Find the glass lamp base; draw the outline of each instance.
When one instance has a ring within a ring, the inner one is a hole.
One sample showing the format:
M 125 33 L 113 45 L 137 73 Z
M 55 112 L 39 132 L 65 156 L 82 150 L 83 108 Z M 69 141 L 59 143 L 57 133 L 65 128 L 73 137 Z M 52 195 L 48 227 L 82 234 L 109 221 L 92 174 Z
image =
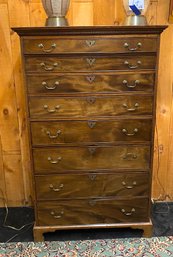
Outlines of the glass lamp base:
M 126 17 L 125 21 L 124 21 L 123 25 L 128 26 L 144 26 L 148 25 L 146 17 L 142 15 L 137 16 L 135 15 L 131 16 Z
M 67 19 L 64 17 L 49 17 L 46 19 L 46 23 L 45 26 L 52 27 L 65 26 L 69 26 Z

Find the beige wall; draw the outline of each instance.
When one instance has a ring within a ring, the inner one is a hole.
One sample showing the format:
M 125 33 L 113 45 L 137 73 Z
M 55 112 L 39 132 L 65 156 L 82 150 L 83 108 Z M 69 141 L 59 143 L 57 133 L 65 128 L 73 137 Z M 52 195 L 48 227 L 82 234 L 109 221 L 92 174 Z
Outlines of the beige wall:
M 30 169 L 30 164 L 28 158 L 28 143 L 26 127 L 25 110 L 20 54 L 19 40 L 17 35 L 11 31 L 11 27 L 28 26 L 43 26 L 46 17 L 41 4 L 41 0 L 0 0 L 0 99 L 0 206 L 4 205 L 4 197 L 9 206 L 15 206 L 32 205 Z M 157 106 L 157 133 L 155 146 L 153 194 L 153 198 L 163 200 L 173 200 L 173 108 L 172 104 L 173 96 L 172 88 L 173 52 L 173 28 L 171 24 L 168 29 L 163 33 L 161 45 L 159 81 L 159 86 Z M 71 0 L 70 9 L 68 15 L 70 25 L 117 25 L 121 23 L 125 16 L 122 4 L 122 0 Z M 152 0 L 147 15 L 150 24 L 167 24 L 168 14 L 169 0 Z

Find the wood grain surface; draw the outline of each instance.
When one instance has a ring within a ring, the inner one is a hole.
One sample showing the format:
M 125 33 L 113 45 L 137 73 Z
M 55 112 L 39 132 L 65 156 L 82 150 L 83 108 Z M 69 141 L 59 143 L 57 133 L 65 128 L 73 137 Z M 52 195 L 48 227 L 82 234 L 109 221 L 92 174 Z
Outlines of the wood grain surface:
M 90 56 L 82 56 L 76 57 L 72 56 L 68 57 L 49 57 L 45 56 L 39 57 L 27 57 L 25 63 L 26 73 L 45 73 L 71 72 L 89 72 L 105 70 L 110 71 L 121 70 L 119 71 L 126 70 L 154 70 L 156 63 L 156 57 L 151 55 L 150 56 L 140 55 L 134 56 L 136 57 L 130 56 L 114 56 L 110 57 L 106 56 L 97 56 L 93 54 Z
M 37 200 L 51 200 L 67 198 L 67 199 L 80 198 L 92 198 L 107 197 L 111 196 L 131 198 L 133 196 L 148 196 L 149 189 L 148 184 L 149 180 L 147 172 L 140 172 L 130 173 L 121 171 L 123 172 L 117 173 L 97 173 L 79 174 L 61 175 L 37 176 L 35 177 L 36 181 Z
M 39 148 L 33 150 L 34 166 L 34 170 L 35 174 L 57 173 L 72 171 L 81 171 L 94 170 L 98 171 L 105 170 L 125 169 L 144 170 L 148 170 L 150 167 L 150 146 L 133 146 L 129 145 L 127 146 L 101 146 L 67 147 L 45 148 L 37 149 Z
M 126 120 L 109 120 L 111 119 L 99 120 L 96 119 L 92 120 L 70 121 L 42 122 L 31 122 L 32 142 L 34 146 L 38 146 L 64 144 L 88 144 L 92 145 L 100 143 L 119 144 L 123 142 L 129 142 L 135 143 L 144 142 L 150 142 L 151 139 L 152 123 L 151 119 L 131 119 L 127 118 Z
M 50 225 L 67 225 L 98 224 L 108 224 L 119 223 L 119 226 L 121 223 L 140 222 L 148 221 L 149 219 L 147 210 L 148 206 L 148 198 L 139 198 L 131 200 L 119 200 L 111 198 L 110 199 L 106 199 L 94 199 L 80 200 L 52 201 L 51 203 L 46 201 L 40 202 L 38 204 L 38 224 L 43 226 Z
M 72 38 L 66 37 L 55 37 L 51 39 L 46 38 L 37 36 L 32 39 L 32 44 L 30 40 L 26 39 L 23 42 L 23 50 L 25 54 L 43 54 L 48 53 L 46 54 L 71 53 L 81 53 L 104 52 L 109 53 L 113 52 L 114 53 L 118 53 L 139 52 L 156 52 L 157 46 L 157 38 L 153 36 L 143 38 L 145 36 L 131 37 L 129 36 L 125 39 L 115 36 L 102 37 L 90 36 L 85 36 L 77 38 L 71 37 Z
M 137 115 L 152 115 L 152 109 L 153 105 L 152 100 L 152 95 L 143 96 L 139 95 L 117 96 L 96 96 L 92 95 L 94 96 L 78 97 L 30 97 L 29 104 L 30 116 L 33 120 L 35 118 L 40 119 L 45 118 L 50 119 L 57 118 L 55 119 L 66 117 L 68 118 L 74 116 L 72 117 L 78 118 L 87 117 L 91 119 L 95 117 L 101 117 L 110 116 L 110 118 L 117 115 L 121 116 L 130 115 L 134 116 Z
M 48 74 L 47 76 L 38 74 L 39 75 L 28 75 L 27 78 L 28 93 L 31 95 L 38 94 L 47 94 L 45 95 L 52 94 L 50 95 L 57 94 L 62 94 L 68 92 L 68 94 L 81 93 L 119 93 L 123 91 L 131 93 L 136 91 L 152 93 L 153 92 L 154 82 L 154 73 L 149 71 L 143 73 L 131 72 L 130 74 L 126 72 L 126 73 L 117 74 L 113 73 L 104 74 L 98 73 L 87 74 L 89 73 L 82 73 L 73 74 L 75 73 L 67 74 L 62 73 L 54 74 Z

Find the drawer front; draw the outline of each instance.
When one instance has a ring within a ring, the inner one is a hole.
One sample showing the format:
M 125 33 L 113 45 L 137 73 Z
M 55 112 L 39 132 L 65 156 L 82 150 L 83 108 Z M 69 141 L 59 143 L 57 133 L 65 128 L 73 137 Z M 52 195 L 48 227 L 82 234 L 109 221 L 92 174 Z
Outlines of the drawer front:
M 38 208 L 37 212 L 38 216 L 38 225 L 74 225 L 97 224 L 108 224 L 128 222 L 144 222 L 149 220 L 148 214 L 148 199 L 139 199 L 123 200 L 119 200 L 115 199 L 107 199 L 69 200 L 61 200 L 53 202 L 38 202 Z
M 114 143 L 122 141 L 129 142 L 136 142 L 151 141 L 152 120 L 130 120 L 121 120 L 117 121 L 105 120 L 96 120 L 74 121 L 67 121 L 45 122 L 31 122 L 32 140 L 33 145 L 51 145 L 71 143 L 84 144 L 103 142 L 106 143 Z
M 117 92 L 115 93 L 122 92 L 133 92 L 140 91 L 149 92 L 153 92 L 154 82 L 154 74 L 142 74 L 138 73 L 134 74 L 129 74 L 125 73 L 120 75 L 110 74 L 103 75 L 94 73 L 96 74 L 82 74 L 84 75 L 76 74 L 65 75 L 63 74 L 59 75 L 35 76 L 27 76 L 27 83 L 29 94 L 40 94 L 73 93 L 106 93 Z
M 113 196 L 122 196 L 126 197 L 139 196 L 148 196 L 149 182 L 149 178 L 148 174 L 144 173 L 130 173 L 122 172 L 122 174 L 99 174 L 95 173 L 87 174 L 60 175 L 38 176 L 35 177 L 37 198 L 39 200 L 48 200 L 62 198 L 87 198 Z
M 141 37 L 126 37 L 122 38 L 114 37 L 108 37 L 102 38 L 92 37 L 86 36 L 88 37 L 81 37 L 75 38 L 71 37 L 65 38 L 61 37 L 47 38 L 40 37 L 42 38 L 23 39 L 23 45 L 24 53 L 29 54 L 33 54 L 33 53 L 37 54 L 64 53 L 83 53 L 100 52 L 113 53 L 113 52 L 117 53 L 138 52 L 156 52 L 157 46 L 157 38 Z
M 148 169 L 150 165 L 149 163 L 150 159 L 150 146 L 114 146 L 92 147 L 85 147 L 62 147 L 38 149 L 33 149 L 34 165 L 34 169 L 36 174 L 54 173 L 62 171 L 83 170 L 83 171 L 90 170 L 97 170 L 124 169 L 122 168 L 131 169 Z
M 31 118 L 57 118 L 65 116 L 66 117 L 84 117 L 103 116 L 128 115 L 144 115 L 144 114 L 148 115 L 152 114 L 152 96 L 134 95 L 124 96 L 100 96 L 74 97 L 63 97 L 65 98 L 57 97 L 30 97 L 29 103 L 30 109 L 30 114 Z
M 149 56 L 137 55 L 133 56 L 129 55 L 130 56 L 119 56 L 113 57 L 93 56 L 89 57 L 89 56 L 78 57 L 74 56 L 68 57 L 26 57 L 25 62 L 26 72 L 33 72 L 31 73 L 38 72 L 42 73 L 65 72 L 80 72 L 78 71 L 87 72 L 105 70 L 113 71 L 118 70 L 126 70 L 124 71 L 130 70 L 134 71 L 135 70 L 154 70 L 156 63 L 156 56 Z

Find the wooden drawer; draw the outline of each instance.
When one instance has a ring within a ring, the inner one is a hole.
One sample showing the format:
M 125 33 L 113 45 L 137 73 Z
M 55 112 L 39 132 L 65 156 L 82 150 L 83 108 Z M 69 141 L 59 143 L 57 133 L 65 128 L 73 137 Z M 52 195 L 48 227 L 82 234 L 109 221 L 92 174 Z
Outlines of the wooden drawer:
M 45 122 L 31 122 L 32 140 L 33 145 L 51 145 L 72 143 L 79 144 L 92 143 L 92 145 L 99 142 L 110 143 L 118 143 L 122 141 L 129 142 L 140 142 L 151 141 L 152 120 L 132 120 L 119 120 L 114 121 L 110 120 L 96 120 L 74 121 L 67 121 Z
M 103 74 L 105 75 L 95 73 L 93 74 L 75 74 L 71 74 L 49 75 L 44 76 L 44 75 L 40 76 L 36 75 L 35 76 L 29 75 L 27 77 L 27 85 L 29 94 L 41 94 L 72 93 L 108 93 L 117 92 L 115 93 L 124 92 L 133 92 L 140 91 L 149 92 L 153 92 L 154 82 L 154 74 L 144 73 L 146 74 L 134 73 L 123 73 L 118 75 L 112 74 Z
M 36 174 L 42 174 L 55 173 L 63 171 L 73 171 L 84 170 L 82 171 L 91 170 L 101 170 L 128 169 L 140 169 L 144 170 L 150 167 L 150 146 L 132 146 L 96 146 L 95 147 L 89 146 L 71 147 L 41 148 L 33 149 L 34 169 Z
M 47 118 L 74 117 L 93 117 L 104 116 L 127 115 L 148 115 L 152 114 L 152 110 L 153 106 L 152 96 L 148 95 L 135 95 L 113 96 L 96 96 L 92 95 L 94 96 L 78 97 L 30 97 L 29 101 L 30 113 L 30 118 Z
M 97 224 L 108 224 L 128 222 L 144 222 L 149 220 L 149 216 L 148 209 L 149 200 L 144 198 L 145 199 L 139 199 L 123 200 L 119 200 L 115 199 L 105 199 L 71 200 L 62 200 L 49 202 L 45 201 L 36 203 L 38 207 L 37 213 L 38 217 L 38 225 L 74 225 Z
M 38 72 L 42 73 L 65 72 L 80 72 L 103 71 L 115 71 L 126 70 L 124 71 L 131 70 L 154 70 L 156 62 L 156 55 L 129 55 L 125 56 L 119 55 L 109 57 L 107 56 L 102 56 L 94 55 L 92 56 L 84 56 L 76 57 L 78 56 L 51 57 L 47 57 L 43 56 L 39 57 L 25 57 L 25 64 L 26 72 L 38 73 Z
M 128 36 L 120 38 L 120 37 L 93 37 L 89 36 L 85 37 L 78 36 L 80 37 L 53 37 L 51 38 L 41 37 L 25 38 L 23 41 L 23 49 L 25 54 L 47 54 L 54 53 L 52 54 L 61 53 L 83 53 L 100 52 L 113 53 L 113 52 L 117 53 L 138 52 L 156 52 L 157 46 L 157 38 L 151 37 L 141 37 L 137 36 L 129 37 Z
M 38 176 L 35 177 L 36 184 L 37 200 L 48 200 L 62 198 L 81 198 L 115 196 L 122 196 L 126 197 L 139 196 L 148 196 L 149 182 L 149 175 L 145 173 L 127 173 L 122 171 L 122 173 L 116 174 L 111 174 L 107 173 L 103 174 L 94 173 L 86 174 L 60 175 Z

